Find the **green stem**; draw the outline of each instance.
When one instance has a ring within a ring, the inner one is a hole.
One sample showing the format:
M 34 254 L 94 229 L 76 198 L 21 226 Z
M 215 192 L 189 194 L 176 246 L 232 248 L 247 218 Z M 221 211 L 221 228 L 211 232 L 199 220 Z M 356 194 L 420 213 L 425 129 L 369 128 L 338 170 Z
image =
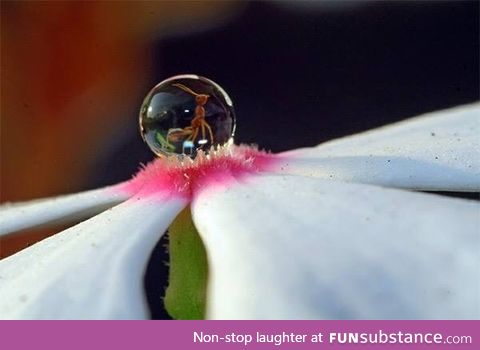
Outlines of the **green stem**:
M 166 291 L 165 302 L 166 309 L 173 318 L 178 319 L 203 319 L 205 316 L 206 294 L 208 271 L 207 258 L 205 249 L 202 241 L 193 223 L 191 216 L 190 208 L 186 208 L 180 213 L 172 224 L 169 229 L 169 246 L 170 260 L 169 283 Z

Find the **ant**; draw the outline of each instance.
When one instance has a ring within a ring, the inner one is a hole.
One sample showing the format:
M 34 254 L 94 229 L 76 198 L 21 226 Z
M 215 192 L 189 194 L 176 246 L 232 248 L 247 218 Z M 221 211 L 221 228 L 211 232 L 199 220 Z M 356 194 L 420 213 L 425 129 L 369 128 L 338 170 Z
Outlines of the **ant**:
M 205 139 L 205 129 L 207 129 L 210 137 L 211 144 L 213 144 L 213 134 L 211 128 L 205 119 L 205 106 L 210 96 L 205 94 L 199 94 L 195 92 L 186 86 L 180 83 L 172 84 L 172 85 L 194 96 L 195 96 L 196 107 L 195 108 L 195 117 L 191 121 L 191 125 L 180 130 L 176 129 L 169 133 L 168 138 L 174 140 L 174 141 L 180 137 L 178 136 L 184 136 L 189 135 L 186 141 L 193 141 L 197 138 L 200 127 L 202 134 L 202 138 Z

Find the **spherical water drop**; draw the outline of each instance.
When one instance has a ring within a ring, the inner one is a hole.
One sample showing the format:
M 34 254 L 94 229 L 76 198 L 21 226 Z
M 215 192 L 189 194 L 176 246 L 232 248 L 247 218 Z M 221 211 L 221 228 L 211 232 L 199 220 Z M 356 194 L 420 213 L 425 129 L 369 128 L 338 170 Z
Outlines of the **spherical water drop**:
M 183 155 L 194 157 L 199 149 L 208 152 L 211 146 L 222 145 L 228 142 L 233 138 L 235 126 L 235 116 L 232 101 L 223 89 L 216 83 L 206 78 L 194 75 L 179 75 L 163 81 L 154 87 L 145 98 L 141 107 L 139 120 L 140 124 L 140 130 L 142 137 L 154 153 L 160 156 Z

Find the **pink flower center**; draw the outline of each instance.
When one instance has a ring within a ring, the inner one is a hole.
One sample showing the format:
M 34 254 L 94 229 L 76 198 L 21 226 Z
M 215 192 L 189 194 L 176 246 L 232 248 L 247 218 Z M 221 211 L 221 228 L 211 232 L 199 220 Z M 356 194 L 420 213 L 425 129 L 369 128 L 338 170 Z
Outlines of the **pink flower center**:
M 142 197 L 153 195 L 162 197 L 175 196 L 190 200 L 201 190 L 227 184 L 232 181 L 244 181 L 246 177 L 266 171 L 271 171 L 276 168 L 277 156 L 246 146 L 234 146 L 230 145 L 211 152 L 207 155 L 200 151 L 195 160 L 186 159 L 181 161 L 175 157 L 167 158 L 157 158 L 142 169 L 129 181 L 120 186 L 119 190 L 132 196 L 137 195 Z

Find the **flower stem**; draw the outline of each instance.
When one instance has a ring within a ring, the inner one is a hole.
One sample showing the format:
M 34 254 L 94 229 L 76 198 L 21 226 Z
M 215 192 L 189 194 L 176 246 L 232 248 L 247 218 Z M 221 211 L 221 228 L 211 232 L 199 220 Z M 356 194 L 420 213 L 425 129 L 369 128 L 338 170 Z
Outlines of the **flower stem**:
M 170 237 L 169 244 L 170 261 L 169 284 L 166 291 L 165 300 L 165 308 L 172 317 L 176 319 L 203 319 L 205 316 L 206 293 L 208 270 L 206 251 L 202 241 L 193 223 L 191 216 L 190 208 L 186 207 L 177 217 L 170 227 L 169 232 Z

